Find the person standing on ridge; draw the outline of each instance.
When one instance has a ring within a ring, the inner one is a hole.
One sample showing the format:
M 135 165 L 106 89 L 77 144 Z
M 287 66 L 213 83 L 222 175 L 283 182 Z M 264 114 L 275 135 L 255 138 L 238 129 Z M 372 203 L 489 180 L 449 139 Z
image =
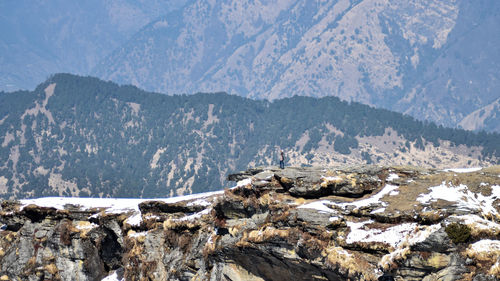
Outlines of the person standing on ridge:
M 283 150 L 281 150 L 280 155 L 280 168 L 283 169 L 284 169 L 284 154 Z

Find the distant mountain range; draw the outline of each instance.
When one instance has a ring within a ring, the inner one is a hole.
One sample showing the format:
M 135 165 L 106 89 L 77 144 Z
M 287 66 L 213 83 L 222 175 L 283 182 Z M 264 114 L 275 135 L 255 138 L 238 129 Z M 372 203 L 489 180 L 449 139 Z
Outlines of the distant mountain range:
M 257 99 L 274 99 L 298 95 L 318 97 L 333 96 L 408 114 L 422 120 L 430 120 L 446 126 L 500 132 L 500 66 L 500 32 L 500 2 L 495 0 L 423 0 L 411 1 L 349 0 L 327 1 L 292 0 L 276 1 L 205 1 L 146 1 L 123 0 L 116 2 L 98 1 L 0 2 L 0 27 L 3 36 L 0 40 L 0 89 L 32 88 L 51 74 L 57 72 L 88 74 L 123 84 L 132 84 L 147 90 L 171 94 L 220 91 Z
M 151 21 L 158 17 L 178 8 L 184 4 L 185 0 L 151 0 L 147 1 L 125 0 L 108 1 L 92 0 L 85 1 L 69 0 L 37 1 L 25 0 L 0 2 L 0 90 L 9 91 L 21 89 L 33 89 L 51 75 L 60 72 L 69 72 L 77 74 L 89 74 L 94 66 L 115 49 L 126 43 L 128 39 Z
M 344 100 L 360 102 L 409 114 L 421 120 L 431 120 L 446 126 L 459 126 L 473 130 L 500 131 L 500 110 L 496 105 L 500 98 L 500 32 L 500 2 L 495 0 L 467 1 L 446 0 L 432 1 L 380 1 L 374 0 L 352 1 L 316 1 L 294 0 L 290 1 L 196 1 L 179 12 L 162 17 L 149 24 L 94 68 L 93 75 L 122 83 L 131 83 L 142 88 L 171 94 L 221 91 L 253 98 L 273 99 L 298 95 L 319 97 L 336 96 Z M 473 112 L 483 110 L 488 113 L 479 119 Z
M 276 165 L 280 148 L 285 151 L 287 165 L 301 166 L 320 165 L 328 166 L 361 164 L 406 165 L 441 168 L 490 165 L 500 162 L 500 138 L 499 134 L 473 133 L 458 129 L 449 129 L 386 110 L 373 108 L 359 103 L 342 101 L 336 97 L 313 98 L 299 96 L 269 101 L 259 101 L 223 93 L 168 96 L 144 91 L 132 86 L 121 86 L 94 78 L 58 73 L 32 91 L 22 91 L 0 94 L 0 196 L 6 198 L 23 198 L 55 195 L 62 196 L 122 197 L 158 197 L 186 194 L 212 190 L 227 186 L 224 175 L 258 165 Z

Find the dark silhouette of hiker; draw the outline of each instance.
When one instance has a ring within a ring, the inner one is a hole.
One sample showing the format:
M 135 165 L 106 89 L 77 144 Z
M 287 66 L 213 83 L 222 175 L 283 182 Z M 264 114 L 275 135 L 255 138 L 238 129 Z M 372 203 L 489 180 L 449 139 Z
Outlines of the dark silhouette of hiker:
M 284 169 L 284 154 L 283 150 L 281 150 L 280 155 L 280 168 L 283 169 Z

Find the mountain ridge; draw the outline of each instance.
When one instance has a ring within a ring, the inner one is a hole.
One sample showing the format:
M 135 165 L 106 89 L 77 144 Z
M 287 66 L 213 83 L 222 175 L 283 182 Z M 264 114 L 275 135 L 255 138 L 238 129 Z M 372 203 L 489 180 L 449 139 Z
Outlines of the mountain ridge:
M 21 89 L 31 90 L 54 73 L 65 72 L 70 72 L 81 75 L 88 74 L 97 63 L 114 50 L 126 42 L 128 38 L 138 31 L 145 25 L 159 16 L 181 7 L 185 1 L 171 0 L 167 1 L 159 0 L 148 1 L 122 0 L 112 2 L 92 1 L 55 1 L 49 2 L 39 1 L 35 3 L 31 1 L 20 0 L 15 2 L 0 2 L 0 30 L 3 35 L 0 39 L 0 91 L 11 91 Z
M 442 127 L 418 121 L 408 116 L 330 97 L 319 99 L 299 96 L 273 101 L 257 101 L 224 93 L 169 96 L 145 92 L 133 86 L 122 86 L 90 77 L 83 77 L 67 74 L 57 74 L 41 84 L 32 92 L 0 93 L 0 101 L 4 105 L 0 110 L 0 149 L 0 190 L 3 197 L 11 198 L 48 196 L 141 197 L 182 195 L 217 189 L 225 185 L 224 174 L 245 167 L 277 163 L 279 149 L 285 150 L 287 165 L 304 165 L 387 164 L 414 165 L 439 168 L 459 166 L 487 166 L 499 162 L 499 138 L 497 134 L 476 133 Z
M 498 109 L 486 119 L 472 114 L 499 98 L 498 61 L 500 38 L 496 31 L 500 21 L 500 5 L 494 0 L 467 1 L 463 0 L 421 0 L 408 3 L 399 1 L 361 0 L 317 1 L 291 0 L 274 2 L 256 1 L 171 1 L 157 0 L 146 3 L 135 0 L 122 0 L 112 3 L 93 1 L 82 3 L 77 1 L 41 2 L 35 5 L 27 1 L 0 4 L 3 15 L 0 27 L 4 36 L 0 40 L 0 90 L 31 89 L 53 73 L 62 72 L 93 75 L 122 84 L 133 84 L 145 90 L 174 94 L 221 91 L 259 99 L 274 99 L 299 95 L 319 97 L 333 95 L 347 101 L 354 101 L 411 115 L 419 120 L 429 120 L 445 126 L 499 132 Z
M 317 2 L 313 1 L 289 1 L 277 3 L 244 2 L 231 4 L 224 1 L 189 3 L 173 16 L 159 19 L 138 32 L 127 44 L 102 61 L 93 71 L 94 75 L 123 83 L 131 83 L 145 89 L 173 93 L 222 91 L 258 99 L 274 99 L 299 95 L 320 97 L 332 95 L 348 101 L 355 101 L 408 114 L 420 120 L 430 120 L 446 126 L 460 126 L 460 122 L 474 111 L 489 104 L 498 97 L 498 77 L 497 56 L 500 37 L 493 31 L 500 20 L 498 2 L 488 0 L 472 3 L 465 1 L 418 1 L 413 3 L 367 0 L 359 1 Z M 496 131 L 497 116 L 483 124 L 481 119 L 475 120 L 477 130 Z M 243 18 L 239 16 L 243 9 L 248 15 Z M 159 22 L 164 23 L 161 28 L 155 27 Z

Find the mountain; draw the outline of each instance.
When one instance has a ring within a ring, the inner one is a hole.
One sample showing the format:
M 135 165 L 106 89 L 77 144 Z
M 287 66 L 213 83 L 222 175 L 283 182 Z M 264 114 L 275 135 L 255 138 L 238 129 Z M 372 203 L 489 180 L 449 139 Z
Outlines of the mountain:
M 297 95 L 317 97 L 335 96 L 347 101 L 354 101 L 407 114 L 421 120 L 428 120 L 444 126 L 498 132 L 498 108 L 493 106 L 500 97 L 499 66 L 500 38 L 497 27 L 500 23 L 500 2 L 493 0 L 468 1 L 464 0 L 420 0 L 411 2 L 370 0 L 307 1 L 303 0 L 261 1 L 126 0 L 114 1 L 22 1 L 0 2 L 0 90 L 33 89 L 53 73 L 66 72 L 83 75 L 91 74 L 100 78 L 168 94 L 204 92 L 223 92 L 258 99 L 275 99 Z M 490 113 L 487 118 L 478 116 L 482 109 Z
M 351 280 L 355 281 L 428 280 L 498 280 L 500 276 L 499 266 L 500 248 L 499 232 L 500 166 L 478 169 L 455 169 L 444 171 L 406 167 L 384 167 L 372 166 L 341 167 L 288 167 L 284 169 L 261 167 L 228 176 L 239 181 L 233 188 L 210 193 L 154 200 L 103 198 L 59 198 L 55 197 L 16 201 L 2 201 L 0 212 L 0 275 L 3 280 L 101 280 L 106 281 L 165 280 L 222 281 Z
M 0 193 L 3 198 L 24 198 L 46 196 L 138 197 L 147 198 L 195 193 L 218 189 L 226 185 L 224 175 L 251 166 L 276 164 L 280 148 L 284 150 L 287 164 L 296 166 L 321 165 L 331 166 L 360 164 L 409 165 L 438 168 L 485 166 L 500 162 L 500 138 L 498 134 L 474 133 L 458 129 L 451 129 L 417 121 L 408 116 L 356 103 L 345 102 L 335 97 L 314 98 L 297 96 L 273 101 L 259 101 L 223 93 L 167 96 L 162 94 L 145 92 L 133 86 L 122 86 L 90 77 L 81 77 L 68 74 L 56 74 L 33 90 L 0 94 Z
M 500 131 L 500 98 L 493 102 L 471 113 L 464 118 L 459 124 L 462 128 L 470 130 L 479 130 L 485 126 L 489 128 L 494 131 Z
M 151 21 L 162 15 L 179 8 L 186 1 L 168 0 L 136 1 L 132 0 L 106 1 L 91 0 L 87 1 L 64 0 L 47 1 L 0 1 L 0 64 L 0 90 L 9 91 L 21 89 L 33 89 L 53 73 L 64 72 L 69 72 L 77 74 L 88 74 L 97 63 L 127 41 L 130 37 Z
M 493 0 L 468 1 L 464 0 L 438 0 L 399 1 L 359 0 L 319 1 L 294 0 L 280 1 L 189 1 L 182 9 L 152 21 L 93 68 L 93 75 L 121 83 L 132 84 L 145 89 L 171 94 L 221 91 L 258 99 L 275 99 L 297 95 L 320 97 L 337 96 L 343 100 L 359 102 L 408 114 L 420 120 L 431 120 L 444 126 L 459 126 L 474 117 L 473 112 L 489 105 L 500 98 L 500 67 L 500 34 L 497 27 L 500 23 L 500 2 Z M 483 119 L 474 119 L 474 130 L 498 131 L 498 122 L 482 123 Z

